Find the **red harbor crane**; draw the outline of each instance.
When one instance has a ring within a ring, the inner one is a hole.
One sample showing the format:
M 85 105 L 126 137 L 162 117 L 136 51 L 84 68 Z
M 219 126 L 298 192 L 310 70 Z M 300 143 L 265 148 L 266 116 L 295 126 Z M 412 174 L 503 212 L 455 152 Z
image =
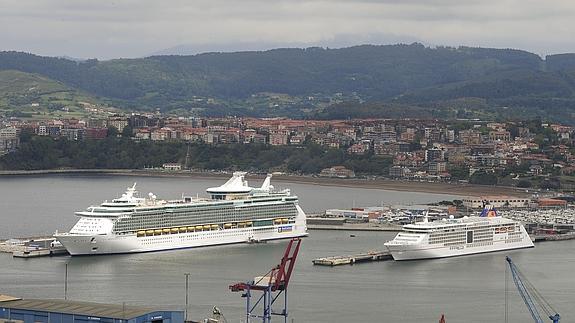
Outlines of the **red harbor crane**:
M 246 297 L 246 322 L 251 322 L 252 318 L 261 319 L 263 323 L 267 323 L 271 322 L 272 315 L 284 316 L 284 322 L 287 323 L 288 313 L 288 304 L 287 291 L 289 282 L 299 250 L 301 242 L 301 238 L 293 238 L 288 244 L 281 260 L 280 264 L 271 269 L 266 275 L 257 277 L 253 280 L 247 283 L 241 282 L 229 286 L 230 290 L 234 292 L 243 292 L 242 297 Z M 282 294 L 284 296 L 283 307 L 278 313 L 271 308 Z M 252 300 L 252 291 L 259 291 L 263 293 L 254 302 Z M 256 313 L 259 307 L 261 310 L 260 314 Z

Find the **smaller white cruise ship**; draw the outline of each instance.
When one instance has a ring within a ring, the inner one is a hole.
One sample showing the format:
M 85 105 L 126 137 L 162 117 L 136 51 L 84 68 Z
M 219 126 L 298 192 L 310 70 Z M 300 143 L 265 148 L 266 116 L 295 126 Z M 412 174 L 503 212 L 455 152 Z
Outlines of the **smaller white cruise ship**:
M 523 225 L 516 221 L 498 216 L 495 209 L 487 207 L 480 216 L 466 217 L 459 219 L 447 219 L 428 223 L 426 216 L 423 222 L 405 225 L 402 232 L 398 233 L 394 239 L 384 244 L 395 260 L 408 260 L 440 258 L 507 250 L 534 247 L 533 243 Z

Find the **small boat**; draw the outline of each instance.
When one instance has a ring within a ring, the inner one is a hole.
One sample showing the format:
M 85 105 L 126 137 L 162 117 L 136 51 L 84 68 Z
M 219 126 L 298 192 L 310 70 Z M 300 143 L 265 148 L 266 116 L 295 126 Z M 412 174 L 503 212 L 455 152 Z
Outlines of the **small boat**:
M 265 243 L 266 241 L 258 239 L 256 239 L 252 236 L 250 236 L 247 241 L 248 244 L 254 244 Z

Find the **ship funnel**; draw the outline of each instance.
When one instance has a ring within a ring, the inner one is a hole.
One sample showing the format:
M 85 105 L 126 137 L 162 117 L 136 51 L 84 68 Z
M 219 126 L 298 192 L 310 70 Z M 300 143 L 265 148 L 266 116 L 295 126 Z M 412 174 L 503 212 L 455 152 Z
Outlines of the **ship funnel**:
M 423 223 L 428 223 L 429 221 L 429 217 L 428 219 L 429 214 L 429 210 L 426 210 L 424 214 L 423 221 Z
M 480 217 L 496 217 L 498 216 L 496 208 L 489 204 L 486 204 L 480 215 Z
M 272 174 L 268 174 L 266 178 L 262 184 L 260 188 L 260 190 L 267 191 L 269 191 L 271 187 L 271 180 Z

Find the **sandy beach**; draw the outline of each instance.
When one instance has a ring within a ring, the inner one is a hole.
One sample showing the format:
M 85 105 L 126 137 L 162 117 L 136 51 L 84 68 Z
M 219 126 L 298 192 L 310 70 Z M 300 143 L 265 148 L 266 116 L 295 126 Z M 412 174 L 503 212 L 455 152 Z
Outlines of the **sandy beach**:
M 274 181 L 290 183 L 302 183 L 323 186 L 330 186 L 351 187 L 400 191 L 435 193 L 465 196 L 505 195 L 520 196 L 528 196 L 532 194 L 524 190 L 513 187 L 476 185 L 464 183 L 425 182 L 413 181 L 401 181 L 385 179 L 357 179 L 325 178 L 308 176 L 288 175 L 274 175 Z M 230 173 L 206 172 L 142 170 L 94 169 L 66 169 L 64 170 L 13 171 L 0 171 L 0 176 L 24 176 L 54 174 L 80 175 L 85 174 L 93 174 L 129 176 L 183 177 L 204 178 L 228 178 Z M 252 175 L 248 174 L 247 178 L 262 179 L 266 175 Z

